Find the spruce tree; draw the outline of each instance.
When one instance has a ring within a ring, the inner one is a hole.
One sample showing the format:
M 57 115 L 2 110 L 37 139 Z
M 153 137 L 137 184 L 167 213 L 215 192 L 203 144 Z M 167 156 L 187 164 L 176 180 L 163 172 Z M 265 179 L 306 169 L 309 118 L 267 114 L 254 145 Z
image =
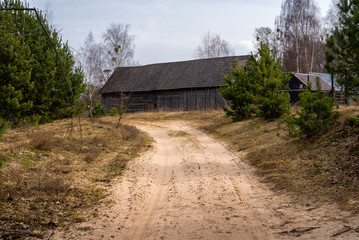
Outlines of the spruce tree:
M 326 64 L 325 66 L 329 73 L 336 75 L 338 84 L 343 87 L 347 104 L 350 96 L 359 93 L 359 64 L 358 66 L 359 58 L 359 0 L 340 0 L 338 5 L 339 13 L 339 26 L 336 27 L 327 38 L 327 43 L 328 50 L 326 53 Z

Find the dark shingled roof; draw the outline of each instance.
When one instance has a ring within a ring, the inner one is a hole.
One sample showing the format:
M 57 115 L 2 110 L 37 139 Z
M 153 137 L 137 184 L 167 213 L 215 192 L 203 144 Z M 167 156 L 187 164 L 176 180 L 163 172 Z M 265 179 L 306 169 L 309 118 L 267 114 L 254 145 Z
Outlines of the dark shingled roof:
M 238 59 L 240 65 L 245 65 L 249 58 L 249 56 L 233 56 L 231 57 L 226 57 L 203 59 L 187 61 L 155 64 L 132 67 L 121 67 L 117 68 L 100 91 L 101 94 L 119 92 L 135 92 L 159 90 L 166 90 L 192 88 L 215 87 L 224 85 L 222 78 L 222 73 L 229 74 L 230 72 L 230 67 L 235 66 L 236 59 Z
M 319 81 L 321 86 L 322 91 L 330 91 L 331 89 L 331 85 L 330 85 L 325 81 L 321 78 L 321 76 L 313 74 L 308 74 L 296 73 L 293 75 L 302 82 L 303 82 L 304 85 L 307 86 L 308 80 L 308 75 L 309 77 L 309 82 L 311 82 L 311 86 L 313 91 L 317 91 L 316 78 L 319 77 Z

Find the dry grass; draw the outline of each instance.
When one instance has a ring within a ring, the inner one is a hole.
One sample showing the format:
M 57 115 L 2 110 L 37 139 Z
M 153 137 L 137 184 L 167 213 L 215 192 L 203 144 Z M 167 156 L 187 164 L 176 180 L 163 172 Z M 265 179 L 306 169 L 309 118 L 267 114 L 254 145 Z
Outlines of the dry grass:
M 87 149 L 83 152 L 86 152 L 86 156 L 84 157 L 84 161 L 87 163 L 91 163 L 97 159 L 100 155 L 102 151 L 101 150 L 98 146 L 94 145 L 96 146 L 89 146 L 91 147 Z
M 87 119 L 82 120 L 82 141 L 79 125 L 67 120 L 58 121 L 37 127 L 30 127 L 15 129 L 8 129 L 0 144 L 0 239 L 24 238 L 29 237 L 45 237 L 46 230 L 56 227 L 65 227 L 79 219 L 78 215 L 98 202 L 107 195 L 107 191 L 112 179 L 122 173 L 128 163 L 142 151 L 146 150 L 150 143 L 150 139 L 132 126 L 122 125 L 117 129 L 117 117 L 108 117 L 95 120 L 93 124 Z
M 56 147 L 59 142 L 55 137 L 54 133 L 50 131 L 38 130 L 32 129 L 29 131 L 27 131 L 27 136 L 29 140 L 29 146 L 30 146 L 38 150 L 45 150 L 49 151 Z

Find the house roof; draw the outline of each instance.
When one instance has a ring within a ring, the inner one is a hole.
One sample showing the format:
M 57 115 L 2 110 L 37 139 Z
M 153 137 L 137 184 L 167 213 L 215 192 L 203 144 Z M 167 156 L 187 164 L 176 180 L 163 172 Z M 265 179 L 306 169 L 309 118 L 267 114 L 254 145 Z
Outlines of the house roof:
M 322 91 L 330 91 L 331 89 L 331 85 L 329 84 L 321 78 L 321 76 L 313 74 L 309 74 L 295 73 L 294 76 L 299 80 L 307 87 L 308 81 L 311 82 L 312 90 L 315 91 L 317 90 L 316 78 L 319 78 L 320 83 Z
M 230 67 L 235 66 L 237 58 L 241 66 L 245 65 L 249 58 L 249 56 L 233 56 L 231 57 L 226 57 L 203 59 L 187 61 L 163 63 L 131 67 L 117 67 L 114 72 L 100 91 L 101 94 L 119 92 L 136 92 L 160 90 L 166 90 L 192 88 L 213 87 L 218 87 L 224 84 L 222 77 L 222 73 L 229 74 L 230 72 Z
M 331 74 L 326 73 L 322 73 L 312 72 L 311 74 L 317 75 L 319 76 L 326 82 L 331 86 L 332 83 Z M 334 85 L 335 91 L 339 91 L 341 90 L 339 84 L 337 82 L 337 76 L 334 75 L 333 78 Z

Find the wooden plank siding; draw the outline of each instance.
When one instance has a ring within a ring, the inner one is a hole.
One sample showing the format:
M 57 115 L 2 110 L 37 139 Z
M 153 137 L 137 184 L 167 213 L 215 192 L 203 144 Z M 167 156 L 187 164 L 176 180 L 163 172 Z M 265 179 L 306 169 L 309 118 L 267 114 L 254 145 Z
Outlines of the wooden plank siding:
M 140 112 L 163 111 L 183 111 L 206 110 L 222 109 L 222 106 L 227 106 L 227 102 L 222 97 L 215 86 L 211 88 L 198 88 L 188 89 L 166 90 L 142 92 L 124 93 L 127 96 L 129 96 L 126 106 L 127 112 Z M 121 94 L 111 93 L 102 94 L 102 99 L 107 111 L 113 107 L 116 107 L 120 102 Z
M 167 111 L 184 111 L 203 110 L 220 109 L 227 103 L 221 96 L 218 91 L 219 87 L 225 85 L 223 78 L 223 74 L 231 74 L 230 68 L 236 65 L 245 66 L 250 56 L 231 56 L 217 58 L 199 59 L 187 61 L 163 63 L 129 67 L 117 67 L 100 92 L 107 111 L 121 102 L 121 92 L 129 96 L 126 108 L 128 112 Z

